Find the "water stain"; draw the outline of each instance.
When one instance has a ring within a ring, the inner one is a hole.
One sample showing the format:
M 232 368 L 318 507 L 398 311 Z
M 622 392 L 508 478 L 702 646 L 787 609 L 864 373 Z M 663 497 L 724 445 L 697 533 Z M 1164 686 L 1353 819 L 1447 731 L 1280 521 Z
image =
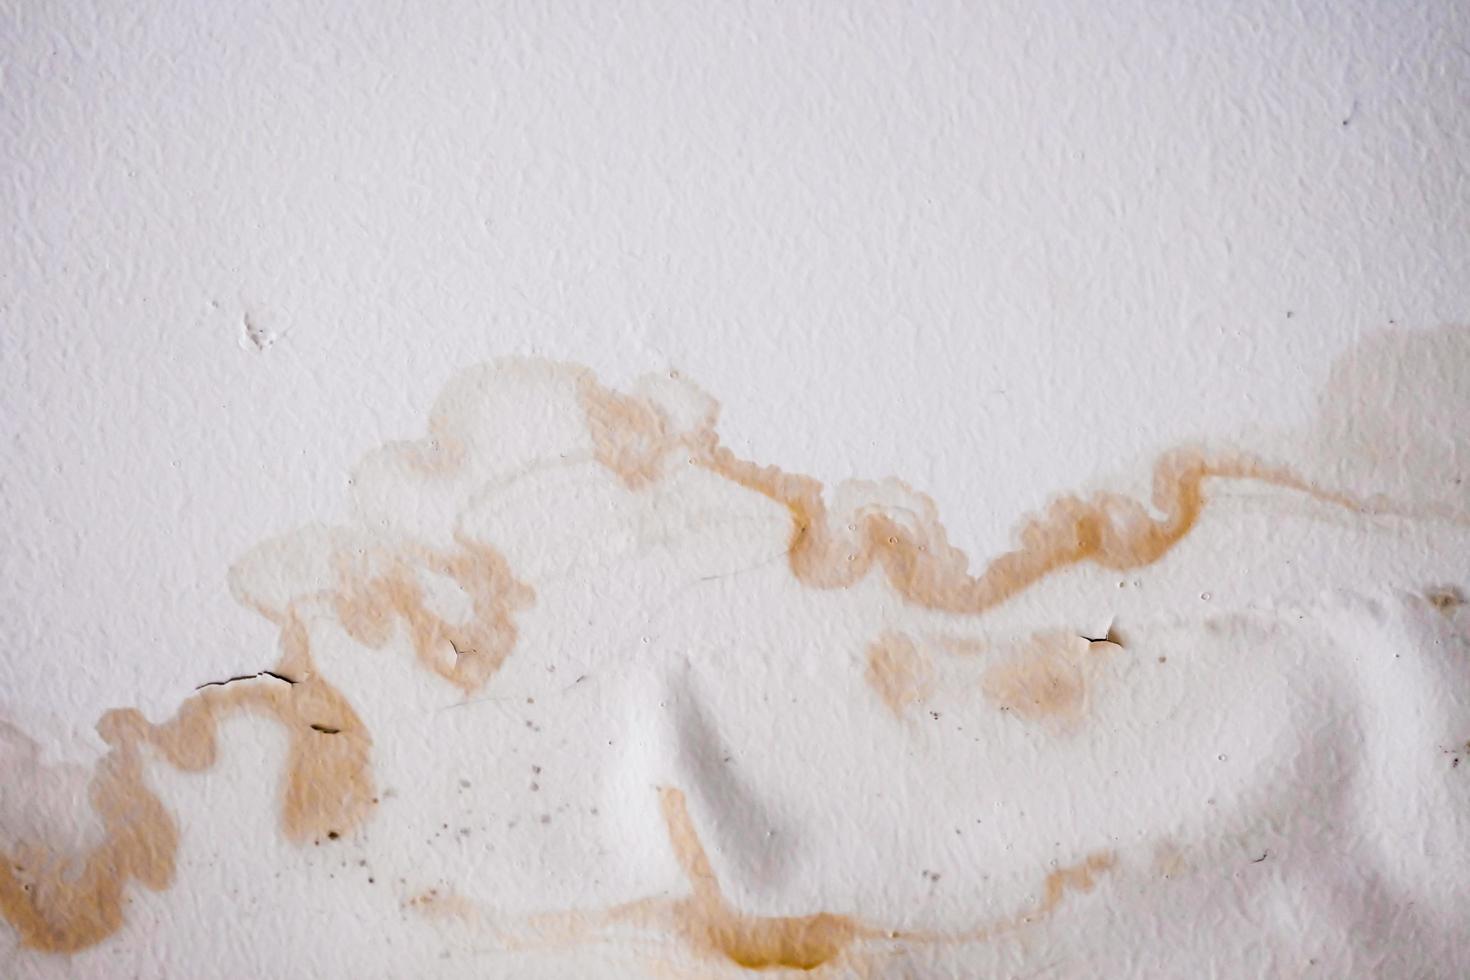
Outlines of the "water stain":
M 1458 609 L 1465 606 L 1467 602 L 1464 591 L 1454 586 L 1442 586 L 1426 590 L 1425 596 L 1432 606 L 1446 616 L 1450 616 Z
M 1036 914 L 1049 914 L 1059 906 L 1070 891 L 1089 893 L 1097 886 L 1099 874 L 1113 869 L 1117 859 L 1110 853 L 1104 852 L 1087 857 L 1077 865 L 1057 869 L 1046 876 L 1044 887 L 1044 897 Z
M 1448 325 L 1422 330 L 1395 329 L 1372 332 L 1334 361 L 1320 395 L 1311 428 L 1294 440 L 1293 458 L 1316 478 L 1344 486 L 1371 486 L 1370 505 L 1391 499 L 1412 506 L 1416 513 L 1462 520 L 1470 503 L 1470 458 L 1465 421 L 1470 415 L 1470 327 Z
M 1076 722 L 1084 716 L 1090 688 L 1096 683 L 1100 669 L 1109 658 L 1109 651 L 1122 649 L 1110 641 L 1096 642 L 1072 633 L 1058 631 L 1038 634 L 986 669 L 980 682 L 984 696 L 997 707 L 1029 721 L 1056 721 Z
M 412 895 L 403 902 L 403 907 L 434 921 L 458 924 L 472 924 L 478 922 L 482 917 L 476 905 L 467 898 L 447 890 L 435 887 L 423 890 Z
M 900 480 L 846 483 L 841 508 L 829 507 L 818 480 L 742 459 L 720 443 L 716 430 L 717 406 L 701 396 L 700 410 L 686 410 L 677 419 L 656 396 L 619 395 L 583 375 L 579 387 L 596 457 L 630 488 L 646 488 L 659 480 L 674 456 L 766 497 L 787 509 L 792 525 L 786 555 L 791 572 L 801 583 L 820 589 L 849 588 L 878 567 L 898 594 L 914 605 L 950 613 L 977 614 L 995 607 L 1059 570 L 1087 561 L 1113 571 L 1131 571 L 1157 562 L 1190 532 L 1206 505 L 1205 483 L 1217 479 L 1243 480 L 1286 489 L 1356 514 L 1398 514 L 1404 511 L 1388 498 L 1369 499 L 1323 487 L 1285 467 L 1243 452 L 1183 448 L 1164 453 L 1155 463 L 1149 505 L 1115 492 L 1059 496 L 1043 513 L 1025 519 L 1015 533 L 1020 546 L 991 560 L 978 575 L 970 575 L 968 555 L 950 545 L 933 500 Z
M 536 917 L 532 931 L 540 938 L 536 943 L 504 939 L 511 947 L 530 948 L 535 945 L 562 947 L 588 943 L 609 932 L 631 926 L 654 935 L 679 937 L 686 952 L 709 964 L 735 967 L 752 972 L 777 971 L 827 974 L 839 968 L 849 975 L 867 976 L 897 952 L 928 947 L 954 947 L 991 941 L 1036 925 L 1056 913 L 1070 894 L 1087 894 L 1096 888 L 1102 875 L 1116 867 L 1116 858 L 1110 851 L 1093 852 L 1074 865 L 1058 867 L 1042 876 L 1038 898 L 1032 905 L 1006 917 L 950 932 L 879 927 L 849 915 L 825 912 L 793 916 L 755 916 L 736 909 L 724 894 L 681 790 L 665 786 L 659 790 L 660 808 L 671 849 L 691 891 L 688 897 L 677 899 L 646 899 L 600 911 L 551 914 Z M 688 963 L 678 958 L 653 964 L 661 975 L 682 975 Z
M 887 631 L 869 647 L 867 652 L 865 678 L 869 685 L 896 717 L 901 717 L 907 708 L 924 700 L 934 690 L 935 682 L 933 665 L 928 656 L 907 636 L 899 632 Z
M 344 832 L 360 823 L 373 805 L 369 734 L 345 699 L 324 679 L 314 676 L 304 626 L 290 622 L 283 631 L 283 657 L 271 673 L 303 679 L 294 682 L 254 677 L 232 683 L 208 686 L 185 701 L 172 720 L 155 725 L 131 708 L 106 713 L 96 728 L 109 749 L 91 776 L 86 798 L 102 829 L 102 840 L 79 853 L 23 842 L 0 858 L 0 912 L 17 932 L 24 946 L 48 952 L 74 952 L 99 942 L 122 926 L 126 887 L 131 880 L 156 891 L 171 886 L 180 834 L 174 818 L 148 786 L 143 748 L 152 749 L 173 767 L 190 772 L 207 771 L 217 757 L 216 733 L 219 721 L 241 711 L 268 717 L 280 724 L 290 739 L 282 779 L 281 826 L 286 838 L 298 843 Z
M 630 490 L 639 490 L 656 482 L 662 476 L 662 464 L 665 456 L 680 444 L 669 416 L 648 398 L 621 394 L 599 385 L 591 374 L 579 378 L 578 390 L 579 398 L 593 442 L 598 462 L 614 473 Z
M 503 557 L 493 548 L 461 536 L 453 550 L 433 548 L 414 541 L 384 541 L 346 534 L 307 534 L 257 547 L 252 559 L 288 566 L 323 562 L 328 568 L 318 575 L 329 583 L 311 591 L 290 593 L 274 602 L 237 583 L 236 593 L 249 605 L 282 628 L 310 608 L 327 608 L 353 640 L 377 650 L 392 640 L 401 623 L 406 628 L 419 664 L 469 695 L 479 690 L 502 664 L 516 643 L 515 615 L 534 603 L 534 590 L 513 575 Z M 436 596 L 462 599 L 461 616 L 453 618 L 435 605 Z
M 751 970 L 782 968 L 809 971 L 834 961 L 858 938 L 878 933 L 845 916 L 821 913 L 797 917 L 768 917 L 743 915 L 727 903 L 687 810 L 683 793 L 666 787 L 661 793 L 661 808 L 673 850 L 693 890 L 692 897 L 672 907 L 678 930 L 693 947 Z
M 1376 340 L 1333 374 L 1316 442 L 1376 468 L 1419 474 L 1409 504 L 1330 489 L 1334 484 L 1246 453 L 1179 448 L 1156 460 L 1149 502 L 1110 492 L 1063 496 L 1018 526 L 1016 547 L 972 574 L 967 556 L 950 544 L 933 501 L 901 481 L 846 484 L 829 502 L 818 480 L 739 458 L 718 440 L 718 405 L 674 376 L 647 380 L 631 393 L 612 392 L 584 368 L 517 362 L 469 373 L 452 384 L 431 416 L 429 439 L 385 447 L 363 470 L 411 475 L 424 508 L 378 500 L 384 533 L 314 529 L 260 546 L 255 557 L 278 573 L 231 575 L 235 595 L 280 628 L 281 656 L 271 669 L 201 686 L 167 722 L 151 723 L 133 708 L 109 711 L 96 727 L 108 749 L 85 779 L 87 812 L 64 815 L 51 828 L 7 802 L 0 810 L 0 913 L 29 949 L 66 954 L 90 947 L 123 927 L 128 888 L 168 889 L 176 876 L 180 826 L 150 786 L 147 771 L 154 757 L 183 772 L 204 772 L 215 763 L 219 722 L 242 712 L 271 719 L 288 735 L 279 803 L 281 833 L 292 843 L 338 837 L 363 824 L 373 811 L 372 735 L 348 699 L 315 668 L 306 623 L 308 615 L 329 615 L 357 644 L 378 649 L 405 635 L 419 667 L 465 694 L 483 691 L 517 648 L 518 615 L 536 603 L 536 590 L 499 548 L 468 533 L 463 520 L 490 485 L 526 472 L 537 448 L 500 444 L 486 422 L 525 409 L 516 399 L 565 392 L 576 412 L 524 437 L 532 442 L 560 440 L 610 473 L 631 494 L 654 493 L 676 468 L 689 467 L 778 504 L 790 520 L 783 560 L 793 580 L 814 590 L 844 589 L 877 572 L 903 602 L 926 611 L 973 615 L 996 608 L 1055 572 L 1084 562 L 1118 572 L 1155 564 L 1191 532 L 1207 505 L 1209 480 L 1239 480 L 1284 489 L 1353 514 L 1463 515 L 1462 453 L 1434 452 L 1457 445 L 1443 404 L 1428 409 L 1448 427 L 1429 438 L 1401 412 L 1362 413 L 1362 388 L 1380 377 L 1361 365 L 1399 360 L 1393 388 L 1411 384 L 1416 364 L 1463 397 L 1470 354 L 1465 332 L 1414 340 Z M 853 957 L 861 945 L 980 942 L 1051 915 L 1069 893 L 1090 893 L 1117 859 L 1103 851 L 1047 875 L 1036 907 L 999 922 L 952 933 L 889 930 L 827 911 L 794 917 L 751 916 L 732 907 L 715 876 L 680 791 L 664 789 L 660 801 L 670 843 L 692 890 L 689 898 L 622 906 L 597 921 L 643 923 L 666 930 L 699 955 L 748 969 L 820 970 Z M 1111 630 L 1099 639 L 1050 633 L 986 662 L 980 688 L 989 702 L 1029 723 L 1075 722 L 1086 713 L 1099 665 L 1124 653 L 1121 635 Z M 888 710 L 896 716 L 933 694 L 937 682 L 929 656 L 904 633 L 890 630 L 866 650 L 865 679 Z M 79 772 L 41 767 L 30 741 L 11 731 L 4 760 L 7 792 L 66 808 L 56 786 L 81 784 Z M 1466 601 L 1457 586 L 1443 586 L 1426 597 L 1448 615 Z M 416 522 L 437 508 L 447 515 L 442 533 L 423 533 Z M 1451 367 L 1424 352 L 1444 343 L 1456 345 Z M 995 647 L 953 639 L 947 648 L 968 655 Z
M 1190 873 L 1193 868 L 1184 849 L 1171 840 L 1164 840 L 1155 845 L 1151 869 L 1152 873 L 1163 879 L 1178 878 Z

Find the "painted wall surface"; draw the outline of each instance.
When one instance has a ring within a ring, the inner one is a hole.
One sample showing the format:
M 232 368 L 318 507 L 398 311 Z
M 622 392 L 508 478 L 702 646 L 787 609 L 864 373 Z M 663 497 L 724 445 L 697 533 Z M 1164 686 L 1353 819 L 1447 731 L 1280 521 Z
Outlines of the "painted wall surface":
M 9 0 L 0 34 L 0 528 L 0 977 L 736 977 L 782 971 L 834 977 L 1470 976 L 1470 296 L 1470 9 L 1460 4 L 703 4 L 46 4 Z

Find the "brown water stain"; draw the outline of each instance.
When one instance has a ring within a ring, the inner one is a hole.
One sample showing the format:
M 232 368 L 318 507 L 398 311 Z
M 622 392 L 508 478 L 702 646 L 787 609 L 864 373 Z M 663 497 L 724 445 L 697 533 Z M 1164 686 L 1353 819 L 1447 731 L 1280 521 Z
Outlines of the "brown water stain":
M 435 921 L 469 924 L 477 922 L 480 918 L 479 909 L 473 902 L 462 896 L 441 888 L 429 888 L 414 894 L 404 901 L 402 906 Z
M 517 636 L 514 614 L 534 602 L 534 590 L 513 576 L 504 558 L 495 550 L 466 539 L 457 553 L 445 553 L 426 548 L 404 548 L 395 552 L 363 553 L 339 551 L 333 556 L 340 586 L 330 598 L 341 625 L 356 641 L 375 649 L 390 641 L 395 617 L 405 622 L 419 664 L 469 694 L 479 691 L 513 650 Z M 416 578 L 415 568 L 450 579 L 472 600 L 472 616 L 467 623 L 449 623 L 432 611 L 426 602 L 424 590 Z
M 1107 661 L 1109 652 L 1122 649 L 1114 642 L 1094 641 L 1067 632 L 1055 631 L 1036 635 L 1003 661 L 989 666 L 982 675 L 981 688 L 984 696 L 999 708 L 1030 721 L 1054 720 L 1076 722 L 1085 714 L 1090 688 L 1096 680 L 1098 669 Z
M 656 936 L 674 936 L 701 961 L 712 966 L 736 967 L 751 972 L 778 971 L 825 973 L 840 968 L 845 975 L 872 975 L 884 960 L 900 952 L 930 946 L 950 946 L 987 942 L 1030 928 L 1058 912 L 1069 894 L 1093 892 L 1102 876 L 1117 863 L 1111 851 L 1092 852 L 1077 863 L 1056 868 L 1042 878 L 1036 902 L 1017 913 L 958 931 L 903 930 L 872 925 L 852 916 L 828 912 L 791 916 L 760 916 L 743 913 L 727 900 L 690 814 L 683 791 L 666 786 L 659 790 L 660 808 L 671 848 L 691 891 L 688 897 L 677 899 L 644 899 L 599 912 L 553 913 L 535 917 L 532 927 L 535 941 L 518 940 L 502 932 L 502 941 L 510 948 L 565 948 L 594 940 L 610 931 L 630 925 Z M 660 975 L 687 975 L 677 961 L 653 964 Z
M 112 710 L 96 726 L 108 748 L 93 770 L 87 794 L 102 840 L 75 854 L 32 840 L 8 840 L 0 861 L 0 912 L 30 949 L 69 953 L 94 944 L 120 928 L 129 883 L 161 891 L 173 882 L 179 837 L 177 823 L 147 783 L 147 750 L 184 772 L 203 772 L 215 762 L 218 722 L 241 712 L 271 718 L 289 735 L 280 802 L 282 832 L 293 842 L 344 833 L 361 823 L 372 807 L 371 736 L 344 696 L 314 671 L 299 610 L 322 599 L 354 639 L 373 648 L 387 643 L 401 621 L 421 665 L 467 693 L 483 689 L 516 644 L 515 614 L 535 599 L 495 549 L 457 536 L 455 551 L 415 544 L 391 549 L 334 551 L 336 586 L 325 593 L 297 596 L 280 609 L 252 603 L 281 628 L 282 657 L 269 676 L 208 687 L 185 700 L 172 720 L 153 725 L 134 709 Z M 1016 546 L 971 575 L 967 556 L 950 545 L 932 500 L 893 480 L 915 505 L 901 510 L 874 502 L 832 513 L 818 480 L 741 459 L 718 441 L 714 407 L 680 422 L 652 397 L 612 392 L 579 368 L 575 391 L 596 460 L 629 489 L 642 490 L 661 480 L 673 455 L 781 504 L 791 519 L 786 562 L 797 581 L 817 589 L 847 588 L 877 568 L 903 600 L 934 611 L 974 614 L 1003 603 L 1052 573 L 1085 561 L 1118 572 L 1155 563 L 1191 531 L 1206 505 L 1210 479 L 1249 480 L 1291 490 L 1358 513 L 1396 513 L 1393 503 L 1331 492 L 1291 471 L 1247 455 L 1182 448 L 1157 460 L 1149 506 L 1122 494 L 1065 495 L 1019 525 Z M 722 897 L 679 792 L 663 793 L 665 822 L 694 894 L 677 907 L 678 931 L 692 947 L 749 968 L 815 969 L 836 961 L 865 939 L 937 941 L 944 937 L 876 930 L 838 914 L 770 919 L 739 914 Z M 1367 430 L 1357 423 L 1364 358 L 1335 374 L 1324 404 L 1323 440 L 1365 455 L 1391 445 L 1461 500 L 1463 477 L 1421 440 L 1417 420 L 1397 412 L 1391 427 Z M 1085 652 L 1066 646 L 990 670 L 983 686 L 992 700 L 1026 718 L 1074 717 L 1086 704 Z M 910 640 L 885 637 L 868 653 L 869 682 L 895 713 L 924 696 L 931 681 Z M 1070 892 L 1089 892 L 1113 859 L 1097 855 L 1048 876 L 1038 908 L 1012 922 L 946 938 L 973 941 L 1048 913 Z M 415 473 L 434 478 L 458 470 L 467 451 L 450 419 L 434 416 L 430 448 L 400 446 Z M 421 570 L 450 579 L 471 599 L 470 621 L 451 624 L 433 610 L 419 577 Z M 1459 404 L 1465 400 L 1464 359 L 1436 357 L 1403 338 L 1385 342 L 1386 361 L 1420 355 L 1430 373 L 1448 370 Z M 1456 590 L 1428 596 L 1441 610 L 1451 611 L 1465 600 Z M 1460 354 L 1470 349 L 1470 333 L 1451 334 Z M 1394 377 L 1411 388 L 1416 379 L 1401 367 Z M 1460 413 L 1442 413 L 1450 427 Z
M 1030 914 L 1032 918 L 1049 914 L 1058 908 L 1069 892 L 1089 893 L 1097 886 L 1099 874 L 1113 869 L 1117 862 L 1112 852 L 1101 852 L 1090 856 L 1075 865 L 1060 868 L 1048 874 L 1045 880 L 1043 898 L 1037 911 Z
M 896 717 L 901 717 L 909 706 L 922 701 L 932 693 L 935 685 L 933 663 L 907 635 L 887 630 L 867 650 L 865 680 Z
M 677 442 L 671 423 L 665 413 L 646 399 L 620 393 L 604 387 L 588 371 L 579 378 L 578 395 L 594 445 L 595 457 L 601 464 L 614 473 L 627 488 L 637 491 L 662 477 L 662 460 Z
M 787 558 L 791 571 L 801 583 L 823 589 L 851 587 L 878 566 L 897 593 L 915 605 L 948 613 L 978 614 L 1008 600 L 1052 573 L 1085 561 L 1113 571 L 1133 570 L 1156 562 L 1192 530 L 1205 506 L 1204 484 L 1211 479 L 1248 480 L 1292 490 L 1362 514 L 1391 511 L 1388 501 L 1369 502 L 1320 487 L 1284 468 L 1242 453 L 1210 453 L 1197 449 L 1179 449 L 1163 454 L 1154 465 L 1151 505 L 1162 516 L 1154 517 L 1145 505 L 1126 495 L 1109 492 L 1058 497 L 1042 514 L 1025 519 L 1015 534 L 1020 546 L 993 559 L 979 575 L 970 575 L 967 555 L 950 545 L 933 500 L 900 481 L 888 481 L 918 508 L 902 515 L 877 503 L 859 505 L 846 514 L 831 514 L 817 479 L 741 459 L 719 442 L 713 413 L 696 428 L 679 432 L 654 401 L 619 395 L 583 379 L 583 404 L 597 457 L 631 488 L 647 486 L 657 478 L 667 456 L 677 449 L 687 455 L 687 461 L 763 495 L 787 508 L 792 521 Z
M 692 888 L 693 897 L 675 904 L 673 911 L 677 927 L 691 947 L 752 970 L 781 968 L 810 971 L 836 960 L 858 937 L 878 934 L 848 917 L 824 913 L 795 917 L 765 917 L 744 915 L 731 907 L 723 895 L 687 809 L 683 793 L 676 789 L 665 788 L 660 795 L 661 808 L 673 850 Z
M 356 642 L 375 650 L 391 642 L 402 623 L 419 664 L 469 695 L 481 689 L 509 655 L 518 637 L 515 615 L 535 602 L 535 590 L 514 575 L 504 557 L 492 547 L 455 534 L 457 550 L 438 549 L 411 542 L 396 542 L 390 546 L 351 537 L 321 539 L 316 545 L 327 552 L 334 587 L 292 596 L 289 601 L 273 603 L 256 597 L 235 584 L 237 598 L 283 629 L 310 609 L 326 608 Z M 439 578 L 460 591 L 470 601 L 469 617 L 463 622 L 449 622 L 432 609 L 423 578 Z
M 252 679 L 206 688 L 185 701 L 173 719 L 155 726 L 134 709 L 111 710 L 96 726 L 109 751 L 97 764 L 89 789 L 89 802 L 103 829 L 103 840 L 84 855 L 51 853 L 39 861 L 33 850 L 21 861 L 22 845 L 0 853 L 0 912 L 16 930 L 23 946 L 48 952 L 75 952 L 108 937 L 122 925 L 125 888 L 131 880 L 153 890 L 167 889 L 173 881 L 179 838 L 177 823 L 148 785 L 144 760 L 145 746 L 182 771 L 199 772 L 212 766 L 217 756 L 216 732 L 220 721 L 241 711 L 276 720 L 288 734 L 289 744 L 283 777 L 281 819 L 284 835 L 296 842 L 343 833 L 359 824 L 371 808 L 370 736 L 338 690 L 312 673 L 305 628 L 296 622 L 283 631 L 283 657 L 271 673 L 298 680 Z
M 173 720 L 154 726 L 132 709 L 109 712 L 97 726 L 111 751 L 97 766 L 90 799 L 107 832 L 73 879 L 6 862 L 0 870 L 0 910 L 31 948 L 68 952 L 95 943 L 120 927 L 122 894 L 129 880 L 160 890 L 172 881 L 178 834 L 174 820 L 147 786 L 140 746 L 149 745 L 180 770 L 202 771 L 215 759 L 214 733 L 220 717 L 246 710 L 277 719 L 292 737 L 284 774 L 282 829 L 291 841 L 344 832 L 362 820 L 371 798 L 368 732 L 341 695 L 312 671 L 297 608 L 324 599 L 353 639 L 374 648 L 390 641 L 396 619 L 405 623 L 419 663 L 468 693 L 481 689 L 515 645 L 514 613 L 535 599 L 494 548 L 461 539 L 453 554 L 416 545 L 391 549 L 337 549 L 332 556 L 338 586 L 327 594 L 299 596 L 283 609 L 254 606 L 281 626 L 284 654 L 274 673 L 297 681 L 258 680 L 203 690 L 185 702 Z M 1137 501 L 1114 494 L 1062 498 L 1020 528 L 1020 548 L 994 560 L 979 577 L 969 575 L 966 555 L 949 545 L 931 501 L 904 487 L 923 506 L 910 524 L 878 507 L 860 508 L 843 521 L 828 513 L 818 480 L 741 460 L 718 442 L 712 411 L 692 428 L 680 430 L 653 400 L 609 391 L 583 371 L 577 389 L 597 459 L 632 490 L 659 480 L 665 460 L 677 448 L 690 462 L 785 505 L 793 520 L 787 560 L 798 581 L 816 588 L 848 587 L 878 565 L 906 601 L 948 612 L 976 612 L 1002 602 L 1051 572 L 1086 559 L 1116 570 L 1154 562 L 1190 530 L 1204 505 L 1202 481 L 1213 476 L 1259 479 L 1343 503 L 1281 471 L 1242 458 L 1211 460 L 1190 451 L 1169 454 L 1156 465 L 1153 504 L 1165 516 L 1155 519 Z M 860 934 L 849 920 L 825 915 L 778 921 L 724 914 L 707 895 L 691 904 L 685 927 L 692 941 L 720 948 L 736 963 L 810 964 L 827 961 Z M 1073 712 L 1081 694 L 1067 662 L 1053 658 L 1020 672 L 993 676 L 990 686 L 1020 712 Z M 870 677 L 890 708 L 899 711 L 926 691 L 927 673 L 910 642 L 882 642 L 869 658 Z M 448 577 L 470 597 L 474 614 L 468 624 L 450 624 L 429 609 L 417 570 Z M 442 439 L 420 468 L 430 474 L 460 465 L 452 433 L 439 418 Z
M 1466 605 L 1467 600 L 1463 591 L 1456 586 L 1443 586 L 1426 590 L 1425 595 L 1426 600 L 1443 615 L 1450 616 L 1458 609 Z

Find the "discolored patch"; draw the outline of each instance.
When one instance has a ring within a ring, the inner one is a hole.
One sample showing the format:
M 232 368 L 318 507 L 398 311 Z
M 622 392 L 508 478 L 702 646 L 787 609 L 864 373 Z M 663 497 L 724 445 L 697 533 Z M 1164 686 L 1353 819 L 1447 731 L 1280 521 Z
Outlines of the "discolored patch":
M 1045 880 L 1042 902 L 1036 914 L 1045 915 L 1055 910 L 1062 902 L 1070 891 L 1089 893 L 1096 887 L 1099 875 L 1112 869 L 1117 861 L 1111 852 L 1103 851 L 1089 856 L 1079 863 L 1058 869 L 1048 874 Z
M 1184 850 L 1173 841 L 1162 841 L 1155 846 L 1151 868 L 1152 873 L 1163 879 L 1178 878 L 1191 872 L 1193 868 Z
M 660 478 L 663 458 L 674 447 L 669 421 L 663 412 L 648 399 L 620 394 L 598 384 L 589 374 L 582 378 L 578 391 L 598 462 L 613 472 L 628 489 L 638 490 Z
M 427 918 L 441 922 L 470 924 L 480 920 L 479 911 L 474 903 L 462 896 L 447 890 L 435 887 L 418 892 L 403 902 L 404 907 Z
M 194 772 L 209 768 L 217 758 L 216 733 L 220 720 L 242 711 L 269 717 L 280 724 L 289 737 L 280 805 L 283 833 L 296 842 L 347 832 L 363 820 L 371 807 L 370 737 L 340 692 L 311 672 L 305 627 L 293 622 L 283 633 L 284 655 L 272 675 L 304 678 L 296 682 L 261 676 L 205 688 L 185 701 L 171 720 L 155 726 L 133 708 L 107 712 L 96 727 L 110 751 L 97 764 L 88 789 L 89 803 L 102 829 L 102 838 L 83 853 L 64 853 L 35 842 L 16 841 L 0 857 L 0 913 L 14 926 L 24 946 L 49 952 L 74 952 L 101 941 L 122 926 L 126 887 L 132 880 L 155 891 L 167 888 L 173 881 L 179 838 L 178 825 L 147 783 L 142 749 L 149 746 L 177 769 Z
M 984 696 L 997 707 L 1030 721 L 1055 720 L 1074 722 L 1084 717 L 1088 704 L 1089 690 L 1109 649 L 1116 649 L 1115 644 L 1094 642 L 1071 633 L 1050 632 L 1037 635 L 1014 651 L 1003 661 L 989 666 L 982 675 L 981 688 Z
M 867 683 L 883 701 L 894 715 L 900 717 L 909 706 L 923 700 L 932 692 L 934 685 L 933 665 L 929 658 L 904 634 L 890 631 L 884 633 L 868 648 L 865 675 Z
M 1426 590 L 1424 598 L 1441 613 L 1447 616 L 1451 615 L 1458 609 L 1466 605 L 1467 601 L 1463 590 L 1454 586 L 1443 586 Z
M 336 551 L 333 556 L 339 583 L 330 600 L 342 626 L 357 641 L 375 649 L 388 643 L 395 618 L 405 623 L 419 664 L 468 693 L 478 691 L 502 664 L 516 643 L 517 633 L 514 615 L 534 602 L 534 590 L 514 577 L 504 559 L 492 548 L 464 540 L 459 552 L 445 553 L 421 547 L 402 547 L 395 551 Z M 422 579 L 425 573 L 451 581 L 471 601 L 470 616 L 453 622 L 432 608 Z
M 372 459 L 381 473 L 422 482 L 357 516 L 370 528 L 320 533 L 309 573 L 287 560 L 275 592 L 239 588 L 236 595 L 280 627 L 282 656 L 272 669 L 205 686 L 157 725 L 132 708 L 108 712 L 96 726 L 108 749 L 90 774 L 68 773 L 68 785 L 85 786 L 87 812 L 48 825 L 33 814 L 0 806 L 0 912 L 30 949 L 70 953 L 94 944 L 121 928 L 131 884 L 161 891 L 174 879 L 180 827 L 148 784 L 153 756 L 182 771 L 199 772 L 214 765 L 219 722 L 242 712 L 269 718 L 288 735 L 279 800 L 281 833 L 292 842 L 339 838 L 364 822 L 373 804 L 370 732 L 341 692 L 314 669 L 305 624 L 309 617 L 333 617 L 355 642 L 376 649 L 405 636 L 419 665 L 465 694 L 484 690 L 519 642 L 517 618 L 537 597 L 496 547 L 465 534 L 463 518 L 490 490 L 536 466 L 594 462 L 624 493 L 658 488 L 676 464 L 695 467 L 704 483 L 742 488 L 778 504 L 789 517 L 784 558 L 793 581 L 814 590 L 846 589 L 876 571 L 903 604 L 948 614 L 978 614 L 1004 603 L 1052 573 L 1083 562 L 1118 571 L 1155 563 L 1190 533 L 1207 503 L 1206 484 L 1213 479 L 1248 480 L 1297 492 L 1357 513 L 1385 512 L 1388 505 L 1331 492 L 1289 470 L 1246 455 L 1181 448 L 1157 459 L 1148 504 L 1114 492 L 1063 496 L 1019 525 L 1015 547 L 972 573 L 967 556 L 950 545 L 933 500 L 898 480 L 842 484 L 830 496 L 816 479 L 741 459 L 718 440 L 715 404 L 675 384 L 672 391 L 646 385 L 627 395 L 602 387 L 586 369 L 536 363 L 473 372 L 452 384 L 430 418 L 430 439 L 388 446 Z M 754 917 L 731 907 L 716 881 L 680 792 L 668 788 L 660 795 L 670 840 L 693 890 L 691 897 L 670 903 L 636 903 L 619 914 L 656 909 L 670 930 L 702 955 L 750 969 L 815 970 L 852 959 L 859 944 L 975 941 L 1018 926 L 1012 921 L 945 936 L 877 929 L 846 916 L 820 911 L 793 917 Z M 1111 627 L 1101 638 L 1045 633 L 991 661 L 992 648 L 953 638 L 936 641 L 952 652 L 987 653 L 980 688 L 991 704 L 1029 723 L 1071 725 L 1084 719 L 1098 694 L 1100 668 L 1122 652 L 1123 636 Z M 898 717 L 937 687 L 934 663 L 907 633 L 882 633 L 864 653 L 865 678 L 872 691 Z M 1050 913 L 1071 892 L 1091 892 L 1114 858 L 1101 853 L 1047 875 L 1038 906 L 1015 922 Z M 47 782 L 24 746 L 6 757 L 6 786 Z M 1457 587 L 1429 590 L 1427 600 L 1448 616 L 1466 602 Z M 549 399 L 526 424 L 516 395 Z M 50 794 L 51 805 L 64 808 L 73 796 Z M 444 519 L 425 533 L 425 513 Z M 447 900 L 410 907 L 459 908 Z

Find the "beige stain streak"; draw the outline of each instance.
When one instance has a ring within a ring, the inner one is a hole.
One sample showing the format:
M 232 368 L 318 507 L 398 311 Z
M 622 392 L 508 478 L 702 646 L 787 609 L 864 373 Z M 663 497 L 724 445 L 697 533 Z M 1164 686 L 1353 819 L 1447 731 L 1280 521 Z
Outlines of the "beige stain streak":
M 732 908 L 724 897 L 690 817 L 683 792 L 666 787 L 660 794 L 661 808 L 673 850 L 693 890 L 693 897 L 673 906 L 677 928 L 692 947 L 752 970 L 783 968 L 810 971 L 836 960 L 857 938 L 881 935 L 848 917 L 822 913 L 798 917 L 764 917 L 744 915 Z M 899 938 L 896 934 L 886 933 L 885 938 Z
M 690 887 L 690 896 L 680 899 L 644 899 L 602 911 L 550 913 L 534 917 L 529 926 L 536 940 L 518 939 L 503 932 L 502 943 L 512 949 L 559 949 L 598 941 L 619 927 L 631 926 L 656 936 L 678 936 L 685 948 L 709 967 L 733 967 L 751 972 L 811 973 L 825 975 L 839 969 L 846 975 L 881 975 L 882 962 L 906 951 L 933 946 L 951 946 L 987 942 L 1030 928 L 1056 913 L 1070 894 L 1088 894 L 1096 888 L 1102 875 L 1116 867 L 1115 856 L 1106 850 L 1088 855 L 1076 864 L 1057 868 L 1043 877 L 1035 904 L 1015 914 L 961 931 L 902 930 L 871 925 L 850 916 L 824 912 L 798 916 L 760 916 L 746 914 L 733 907 L 725 896 L 688 809 L 684 792 L 665 786 L 659 790 L 660 810 L 673 854 Z M 651 967 L 660 975 L 688 976 L 687 966 L 676 962 L 655 962 Z

